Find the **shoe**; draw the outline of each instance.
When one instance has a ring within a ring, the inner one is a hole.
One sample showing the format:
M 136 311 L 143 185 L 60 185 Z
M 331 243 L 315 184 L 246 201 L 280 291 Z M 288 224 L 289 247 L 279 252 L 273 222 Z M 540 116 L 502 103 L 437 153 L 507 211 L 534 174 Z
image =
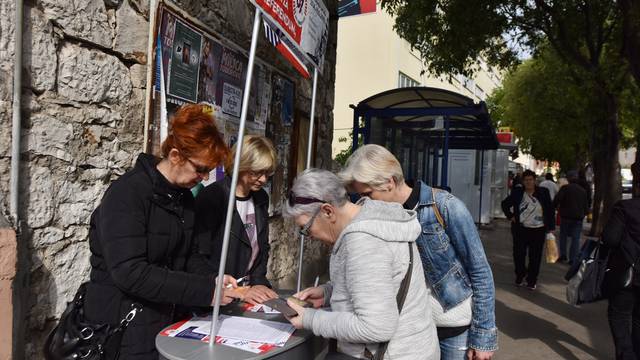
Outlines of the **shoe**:
M 533 291 L 534 290 L 537 288 L 536 284 L 527 284 L 526 286 L 528 289 Z
M 568 261 L 568 258 L 565 256 L 560 256 L 557 261 L 558 262 L 564 262 Z
M 520 277 L 521 276 L 517 276 L 515 281 L 515 285 L 519 287 L 520 287 L 524 286 L 523 279 L 524 281 L 524 276 Z

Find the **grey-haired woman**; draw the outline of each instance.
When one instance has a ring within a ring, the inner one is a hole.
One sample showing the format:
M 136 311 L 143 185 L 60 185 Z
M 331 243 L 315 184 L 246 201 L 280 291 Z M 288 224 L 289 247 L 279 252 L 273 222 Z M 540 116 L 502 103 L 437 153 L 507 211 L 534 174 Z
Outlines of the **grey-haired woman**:
M 299 298 L 313 302 L 314 308 L 303 308 L 289 301 L 289 305 L 297 311 L 299 315 L 289 319 L 294 326 L 311 330 L 317 335 L 327 338 L 337 339 L 337 353 L 330 358 L 372 358 L 380 348 L 380 343 L 389 342 L 383 359 L 439 359 L 436 330 L 431 318 L 431 312 L 421 262 L 415 260 L 410 268 L 410 247 L 415 259 L 419 259 L 415 241 L 421 230 L 414 211 L 406 210 L 400 205 L 364 199 L 355 204 L 347 201 L 346 190 L 336 175 L 325 170 L 309 169 L 298 176 L 294 183 L 285 212 L 285 216 L 292 217 L 300 228 L 300 233 L 333 246 L 330 262 L 330 283 L 306 289 L 295 295 Z M 402 310 L 398 312 L 397 296 L 404 277 L 409 278 L 408 288 Z M 324 306 L 331 306 L 331 312 L 317 309 Z

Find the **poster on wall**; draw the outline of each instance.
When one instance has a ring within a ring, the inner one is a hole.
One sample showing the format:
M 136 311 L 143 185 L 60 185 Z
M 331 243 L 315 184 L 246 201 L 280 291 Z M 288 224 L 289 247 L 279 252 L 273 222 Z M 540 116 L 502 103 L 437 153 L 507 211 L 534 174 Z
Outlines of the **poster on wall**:
M 172 52 L 169 67 L 167 93 L 172 96 L 191 102 L 197 102 L 197 87 L 199 74 L 200 56 L 202 35 L 181 21 L 176 19 Z
M 251 0 L 254 5 L 261 8 L 270 21 L 277 25 L 292 41 L 303 53 L 306 58 L 321 72 L 328 39 L 329 12 L 322 0 Z
M 229 48 L 222 47 L 218 77 L 216 95 L 216 104 L 221 107 L 223 113 L 239 118 L 241 111 L 243 92 L 243 88 L 246 76 L 247 66 L 247 59 L 241 54 Z
M 279 75 L 274 75 L 273 95 L 272 108 L 274 112 L 273 116 L 279 116 L 281 121 L 284 126 L 291 126 L 293 122 L 294 94 L 294 87 L 293 82 Z
M 198 102 L 204 102 L 210 104 L 216 104 L 216 86 L 222 51 L 222 46 L 218 43 L 206 36 L 204 36 L 202 42 L 202 56 L 200 62 L 198 90 Z

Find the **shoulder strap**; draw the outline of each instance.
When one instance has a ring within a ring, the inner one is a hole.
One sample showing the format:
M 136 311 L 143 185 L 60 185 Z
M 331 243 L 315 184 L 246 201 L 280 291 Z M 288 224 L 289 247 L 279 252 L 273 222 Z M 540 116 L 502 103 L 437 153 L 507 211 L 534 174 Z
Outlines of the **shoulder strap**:
M 409 250 L 410 260 L 407 271 L 401 283 L 398 293 L 396 297 L 397 302 L 398 312 L 400 314 L 402 310 L 408 291 L 411 280 L 412 275 L 413 261 L 413 243 L 409 242 Z M 372 358 L 374 360 L 382 360 L 386 352 L 389 343 L 388 341 L 380 344 L 378 350 Z
M 437 220 L 443 228 L 444 229 L 446 229 L 446 224 L 442 215 L 439 210 L 438 205 L 435 198 L 435 192 L 440 190 L 433 188 L 432 189 L 432 196 L 434 212 L 437 219 Z

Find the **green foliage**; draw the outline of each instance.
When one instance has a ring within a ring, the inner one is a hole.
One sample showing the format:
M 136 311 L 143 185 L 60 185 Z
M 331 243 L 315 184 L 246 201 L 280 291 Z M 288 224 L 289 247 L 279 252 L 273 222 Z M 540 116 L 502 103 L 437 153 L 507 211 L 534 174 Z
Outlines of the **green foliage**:
M 602 131 L 604 112 L 595 89 L 588 88 L 588 83 L 579 80 L 587 76 L 579 67 L 565 64 L 555 52 L 548 48 L 543 48 L 535 58 L 526 61 L 505 77 L 502 87 L 495 90 L 486 101 L 495 125 L 512 127 L 519 139 L 519 149 L 539 159 L 559 162 L 562 168 L 574 168 L 577 164 L 586 160 L 592 155 L 592 147 L 589 142 L 594 136 L 593 131 Z M 640 126 L 640 100 L 637 87 L 627 81 L 627 86 L 621 91 L 619 118 L 622 130 L 622 144 L 631 146 L 635 130 Z
M 340 164 L 342 168 L 343 167 L 345 166 L 347 160 L 351 154 L 352 150 L 351 146 L 348 146 L 347 148 L 339 152 L 334 158 L 334 160 Z M 338 140 L 339 143 L 344 143 L 351 144 L 353 140 L 353 133 L 351 130 L 348 137 L 340 137 Z
M 501 126 L 508 126 L 513 128 L 519 140 L 519 147 L 524 153 L 529 153 L 537 159 L 559 162 L 564 167 L 573 167 L 580 159 L 585 160 L 588 155 L 590 134 L 588 127 L 583 126 L 585 122 L 594 122 L 598 117 L 598 107 L 583 95 L 584 89 L 575 84 L 568 66 L 564 64 L 550 51 L 544 51 L 539 57 L 526 61 L 506 77 L 501 88 L 494 92 L 487 101 L 493 120 Z
M 447 1 L 433 0 L 382 0 L 382 7 L 395 17 L 395 28 L 398 34 L 419 51 L 430 72 L 440 75 L 455 73 L 469 74 L 478 69 L 479 60 L 484 59 L 493 65 L 506 68 L 519 63 L 518 54 L 525 52 L 537 53 L 544 44 L 549 43 L 565 62 L 573 63 L 585 69 L 597 69 L 603 61 L 607 60 L 604 55 L 605 45 L 620 34 L 620 13 L 614 0 L 577 0 L 547 1 L 497 0 L 451 0 Z

